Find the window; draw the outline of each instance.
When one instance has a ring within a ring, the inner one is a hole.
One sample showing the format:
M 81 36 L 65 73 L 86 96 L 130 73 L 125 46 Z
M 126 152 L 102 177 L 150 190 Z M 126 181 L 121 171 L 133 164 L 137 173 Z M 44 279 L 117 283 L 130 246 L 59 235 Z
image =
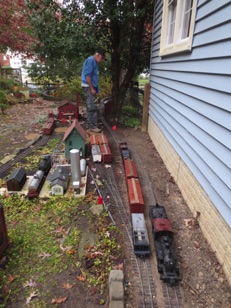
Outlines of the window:
M 197 0 L 164 0 L 163 14 L 162 23 L 161 42 L 160 47 L 160 56 L 162 56 L 174 53 L 185 51 L 190 51 L 192 46 L 192 42 L 194 25 L 195 21 L 196 6 Z
M 69 146 L 72 146 L 72 141 L 69 141 Z

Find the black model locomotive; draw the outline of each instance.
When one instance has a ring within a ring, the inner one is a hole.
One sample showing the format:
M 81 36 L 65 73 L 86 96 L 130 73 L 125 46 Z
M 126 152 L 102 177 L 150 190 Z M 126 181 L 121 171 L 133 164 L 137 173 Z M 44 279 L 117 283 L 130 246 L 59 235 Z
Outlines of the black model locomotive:
M 177 265 L 174 247 L 174 233 L 170 222 L 168 218 L 164 207 L 157 204 L 156 206 L 150 206 L 150 218 L 151 218 L 154 241 L 155 248 L 158 266 L 158 271 L 160 274 L 160 279 L 164 282 L 168 283 L 172 285 L 175 284 L 181 280 L 179 273 L 179 269 Z

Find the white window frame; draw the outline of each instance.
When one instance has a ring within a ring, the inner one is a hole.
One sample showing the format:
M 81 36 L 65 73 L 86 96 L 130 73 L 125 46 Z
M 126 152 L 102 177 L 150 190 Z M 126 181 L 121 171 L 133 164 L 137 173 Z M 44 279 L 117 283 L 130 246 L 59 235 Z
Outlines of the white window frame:
M 192 43 L 193 35 L 195 20 L 197 0 L 192 0 L 192 7 L 188 10 L 186 5 L 190 0 L 164 0 L 161 35 L 160 46 L 160 56 L 163 56 L 185 51 L 191 51 L 192 47 Z M 184 32 L 185 28 L 183 26 L 184 22 L 186 22 L 188 35 L 187 38 Z M 191 10 L 191 15 L 187 21 L 188 13 L 189 15 Z

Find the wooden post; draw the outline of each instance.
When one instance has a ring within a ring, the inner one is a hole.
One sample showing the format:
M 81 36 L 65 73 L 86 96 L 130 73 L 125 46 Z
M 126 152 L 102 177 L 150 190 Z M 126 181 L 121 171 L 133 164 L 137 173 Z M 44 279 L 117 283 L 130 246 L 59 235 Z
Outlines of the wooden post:
M 147 131 L 148 126 L 148 122 L 149 106 L 150 89 L 150 83 L 146 83 L 145 85 L 144 92 L 144 97 L 143 108 L 142 125 L 141 131 Z

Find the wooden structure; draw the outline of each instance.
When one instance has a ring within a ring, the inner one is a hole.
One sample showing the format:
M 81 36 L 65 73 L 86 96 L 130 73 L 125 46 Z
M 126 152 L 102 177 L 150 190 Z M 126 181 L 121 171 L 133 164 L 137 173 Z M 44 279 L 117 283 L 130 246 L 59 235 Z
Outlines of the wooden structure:
M 53 174 L 51 175 L 50 179 L 50 183 L 51 191 L 52 195 L 65 195 L 63 194 L 67 191 L 69 179 L 69 167 L 62 166 L 58 166 L 57 169 L 55 169 Z
M 26 176 L 26 172 L 24 168 L 22 167 L 18 167 L 20 168 L 15 169 L 12 173 L 7 180 L 7 190 L 10 191 L 21 191 L 22 188 L 25 183 L 27 178 Z
M 58 119 L 61 120 L 78 119 L 79 111 L 78 101 L 76 102 L 72 102 L 67 99 L 61 101 L 59 106 L 58 109 Z
M 63 140 L 65 143 L 65 157 L 68 158 L 70 157 L 70 152 L 72 149 L 76 149 L 80 150 L 80 156 L 81 158 L 85 158 L 86 150 L 86 133 L 85 131 L 79 123 L 78 120 L 75 119 L 64 135 Z

